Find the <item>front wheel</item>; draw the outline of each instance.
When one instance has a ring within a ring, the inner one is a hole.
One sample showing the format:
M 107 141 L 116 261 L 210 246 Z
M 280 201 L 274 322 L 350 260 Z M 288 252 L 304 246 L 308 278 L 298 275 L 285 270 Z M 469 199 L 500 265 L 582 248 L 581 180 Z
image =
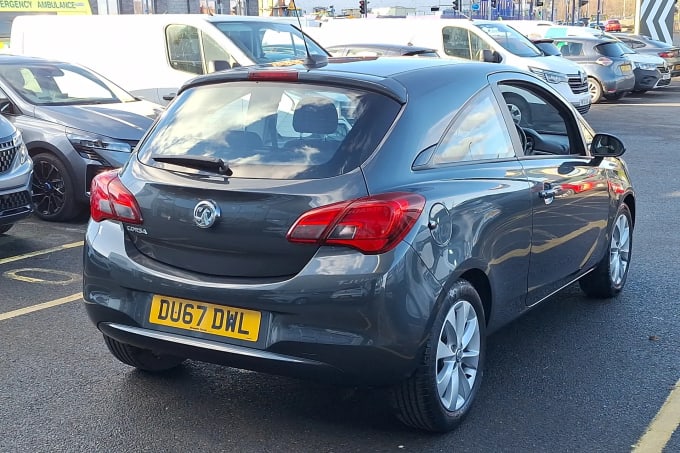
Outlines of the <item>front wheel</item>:
M 407 425 L 423 430 L 443 432 L 452 430 L 459 424 L 468 412 L 478 391 L 482 376 L 486 341 L 485 334 L 485 317 L 480 297 L 474 287 L 466 280 L 458 280 L 449 291 L 436 317 L 419 366 L 412 376 L 396 386 L 392 391 L 392 404 L 399 419 Z
M 34 167 L 32 181 L 33 202 L 35 214 L 43 220 L 54 221 L 67 221 L 78 215 L 80 207 L 76 200 L 73 181 L 67 169 L 60 159 L 50 153 L 42 153 L 33 157 Z
M 627 205 L 622 202 L 611 230 L 608 251 L 601 261 L 594 270 L 582 277 L 579 281 L 580 287 L 588 296 L 596 298 L 611 298 L 617 295 L 622 290 L 627 278 L 632 248 L 632 238 L 633 226 L 631 213 Z
M 108 336 L 104 335 L 104 339 L 107 346 L 112 355 L 122 362 L 128 365 L 144 371 L 157 373 L 173 369 L 180 365 L 185 359 L 173 356 L 155 354 L 155 353 L 149 350 L 139 348 L 128 344 L 122 343 Z

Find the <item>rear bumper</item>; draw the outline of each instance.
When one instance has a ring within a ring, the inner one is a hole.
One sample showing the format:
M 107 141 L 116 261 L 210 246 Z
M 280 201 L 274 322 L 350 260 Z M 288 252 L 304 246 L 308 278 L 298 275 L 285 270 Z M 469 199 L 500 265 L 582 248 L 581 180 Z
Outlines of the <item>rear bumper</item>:
M 300 273 L 285 280 L 252 282 L 213 278 L 171 268 L 163 272 L 158 266 L 150 266 L 125 246 L 125 236 L 121 224 L 105 221 L 100 223 L 90 222 L 86 236 L 84 268 L 84 297 L 89 317 L 103 333 L 125 343 L 162 353 L 240 368 L 353 385 L 388 385 L 402 380 L 411 374 L 420 361 L 422 347 L 429 333 L 431 318 L 440 289 L 416 253 L 408 244 L 402 243 L 391 253 L 370 257 L 347 249 L 344 255 L 336 249 L 324 256 L 323 247 Z M 157 325 L 149 322 L 151 301 L 155 293 L 193 300 L 259 311 L 262 315 L 258 339 L 253 342 Z

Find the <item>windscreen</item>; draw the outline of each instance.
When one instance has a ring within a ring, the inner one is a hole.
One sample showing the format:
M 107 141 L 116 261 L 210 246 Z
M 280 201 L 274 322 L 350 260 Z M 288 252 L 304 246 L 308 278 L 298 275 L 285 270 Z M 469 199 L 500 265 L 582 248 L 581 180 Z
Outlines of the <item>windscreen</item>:
M 18 94 L 28 102 L 38 105 L 64 105 L 97 104 L 128 102 L 136 100 L 133 96 L 92 72 L 80 67 L 63 63 L 43 63 L 25 62 L 27 63 L 6 64 L 0 65 L 0 77 Z
M 234 21 L 227 22 L 215 22 L 214 24 L 219 30 L 233 41 L 250 59 L 259 64 L 263 64 L 279 61 L 305 58 L 306 50 L 302 32 L 288 23 L 257 22 L 247 21 L 242 22 Z M 307 46 L 311 54 L 322 55 L 328 55 L 325 51 L 306 36 Z
M 508 51 L 520 57 L 535 57 L 542 56 L 541 51 L 534 46 L 530 40 L 510 26 L 499 23 L 497 24 L 482 24 L 477 26 Z
M 333 87 L 295 83 L 267 82 L 230 82 L 225 84 L 201 86 L 188 90 L 177 98 L 140 147 L 139 158 L 143 163 L 175 171 L 196 172 L 170 163 L 165 156 L 183 156 L 221 159 L 233 173 L 233 177 L 279 179 L 313 179 L 337 176 L 357 168 L 376 148 L 397 116 L 400 106 L 397 102 L 380 94 L 341 87 Z M 153 157 L 164 156 L 160 161 Z

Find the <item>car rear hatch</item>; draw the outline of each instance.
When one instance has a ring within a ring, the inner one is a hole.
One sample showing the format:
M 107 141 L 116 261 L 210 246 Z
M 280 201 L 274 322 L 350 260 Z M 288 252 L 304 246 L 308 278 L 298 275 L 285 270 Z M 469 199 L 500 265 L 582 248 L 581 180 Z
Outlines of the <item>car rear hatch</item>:
M 360 166 L 377 147 L 395 120 L 401 107 L 400 103 L 385 94 L 350 86 L 305 83 L 274 74 L 256 81 L 241 80 L 207 84 L 186 90 L 176 99 L 140 146 L 138 152 L 121 176 L 121 181 L 138 203 L 141 223 L 127 222 L 126 232 L 137 251 L 146 257 L 176 268 L 214 276 L 240 278 L 283 278 L 298 273 L 316 252 L 320 245 L 291 243 L 286 235 L 299 216 L 313 208 L 369 195 Z

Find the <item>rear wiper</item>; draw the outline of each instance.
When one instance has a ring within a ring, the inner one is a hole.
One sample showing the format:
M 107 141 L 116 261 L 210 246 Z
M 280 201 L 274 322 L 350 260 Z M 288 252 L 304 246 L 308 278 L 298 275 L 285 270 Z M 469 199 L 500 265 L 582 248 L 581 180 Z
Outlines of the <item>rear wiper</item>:
M 223 160 L 218 158 L 206 156 L 179 156 L 153 155 L 151 157 L 154 161 L 176 165 L 199 170 L 208 171 L 222 175 L 230 176 L 234 173 Z

